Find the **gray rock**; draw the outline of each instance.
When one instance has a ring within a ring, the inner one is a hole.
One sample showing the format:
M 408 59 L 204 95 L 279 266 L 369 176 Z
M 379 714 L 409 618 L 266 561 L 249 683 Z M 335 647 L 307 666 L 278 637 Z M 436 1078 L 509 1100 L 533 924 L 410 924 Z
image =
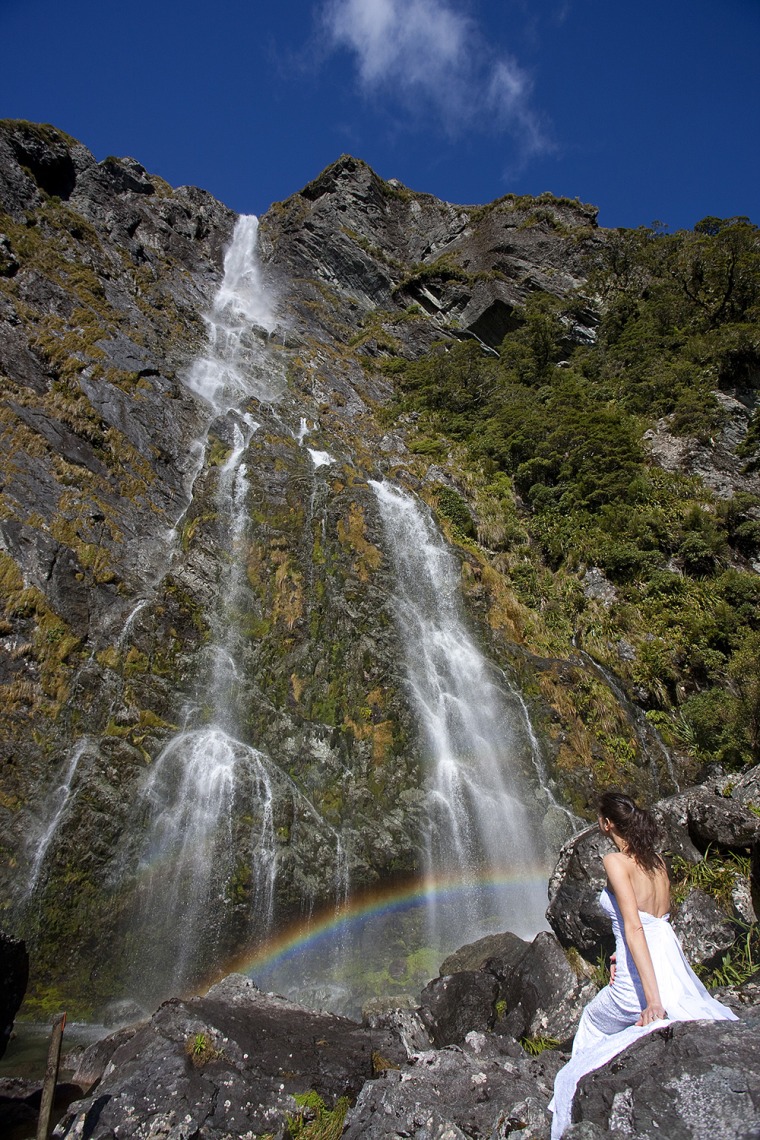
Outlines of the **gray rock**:
M 372 1029 L 385 1029 L 394 1032 L 403 1044 L 409 1057 L 419 1052 L 428 1051 L 433 1044 L 432 1037 L 415 1004 L 400 1005 L 392 998 L 376 1000 L 365 1005 L 362 1010 L 362 1024 Z
M 212 988 L 204 998 L 166 1002 L 147 1023 L 125 1040 L 125 1030 L 111 1039 L 114 1051 L 92 1096 L 73 1105 L 53 1134 L 58 1137 L 86 1136 L 91 1140 L 103 1137 L 146 1138 L 163 1132 L 190 1135 L 201 1128 L 209 1140 L 247 1133 L 276 1132 L 296 1110 L 293 1094 L 315 1090 L 330 1107 L 342 1095 L 355 1096 L 379 1062 L 372 1057 L 379 1054 L 387 1064 L 405 1063 L 405 1052 L 394 1034 L 380 1030 L 369 1030 L 343 1018 L 312 1012 L 278 997 L 261 993 L 246 976 L 232 975 Z M 104 1060 L 107 1042 L 101 1042 L 99 1057 Z
M 678 1022 L 646 1036 L 607 1065 L 581 1079 L 573 1104 L 573 1122 L 589 1122 L 610 1132 L 639 1138 L 666 1137 L 670 1140 L 754 1140 L 760 1133 L 760 1036 L 752 1023 L 702 1022 Z
M 519 1038 L 547 1038 L 562 1042 L 570 1040 L 574 1034 L 584 1006 L 597 993 L 597 987 L 590 976 L 591 971 L 576 953 L 574 967 L 555 936 L 548 932 L 540 932 L 515 968 L 506 975 L 500 989 L 499 998 L 506 1003 L 506 1009 L 494 1026 L 495 1030 Z
M 461 1043 L 470 1031 L 492 1028 L 496 1016 L 495 1005 L 499 990 L 498 981 L 491 975 L 481 971 L 464 971 L 454 974 L 437 978 L 430 982 L 422 992 L 420 1000 L 420 1017 L 437 1047 Z
M 510 932 L 485 936 L 474 943 L 466 945 L 447 957 L 441 965 L 439 972 L 441 976 L 466 971 L 487 969 L 496 976 L 502 978 L 513 969 L 528 950 L 530 943 Z
M 602 859 L 612 848 L 609 840 L 601 834 L 597 826 L 593 825 L 576 835 L 563 846 L 549 884 L 549 905 L 547 911 L 547 919 L 562 945 L 568 947 L 573 946 L 589 959 L 594 959 L 602 948 L 611 945 L 611 930 L 609 920 L 599 905 L 598 896 L 606 882 Z
M 468 1049 L 452 1047 L 419 1055 L 412 1066 L 400 1072 L 386 1072 L 378 1080 L 367 1083 L 347 1116 L 343 1136 L 347 1140 L 389 1140 L 396 1137 L 412 1137 L 423 1140 L 433 1136 L 441 1140 L 446 1136 L 474 1138 L 507 1136 L 511 1127 L 518 1135 L 540 1140 L 549 1140 L 549 1117 L 546 1109 L 553 1085 L 554 1076 L 561 1062 L 558 1053 L 547 1053 L 536 1059 L 506 1057 L 493 1046 L 488 1050 L 475 1055 Z
M 717 965 L 723 956 L 730 950 L 737 938 L 738 928 L 728 917 L 725 911 L 714 898 L 702 890 L 692 889 L 677 911 L 672 923 L 674 931 L 678 936 L 687 959 L 691 964 Z
M 584 596 L 591 600 L 601 601 L 604 606 L 610 605 L 617 599 L 617 590 L 598 567 L 591 567 L 586 572 L 583 579 L 583 586 Z

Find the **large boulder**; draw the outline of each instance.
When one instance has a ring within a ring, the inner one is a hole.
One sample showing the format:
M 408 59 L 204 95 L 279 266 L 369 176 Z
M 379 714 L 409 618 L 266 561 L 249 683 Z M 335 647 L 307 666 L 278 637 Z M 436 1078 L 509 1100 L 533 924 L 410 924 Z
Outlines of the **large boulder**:
M 696 785 L 662 801 L 656 807 L 656 816 L 670 837 L 674 826 L 687 834 L 693 845 L 702 853 L 710 846 L 725 849 L 742 849 L 760 844 L 760 818 L 754 809 L 760 804 L 760 766 L 756 766 L 738 775 L 713 774 L 704 784 Z
M 496 1016 L 496 1005 L 499 989 L 498 981 L 490 974 L 482 971 L 464 971 L 452 975 L 440 977 L 431 981 L 422 993 L 420 1015 L 434 1042 L 439 1048 L 447 1045 L 461 1043 L 471 1030 L 486 1030 L 493 1026 Z
M 420 1054 L 414 1065 L 402 1072 L 386 1071 L 378 1080 L 367 1083 L 346 1118 L 343 1140 L 391 1140 L 398 1137 L 416 1137 L 428 1140 L 467 1140 L 471 1138 L 504 1137 L 512 1133 L 534 1140 L 549 1140 L 549 1117 L 546 1110 L 561 1057 L 550 1050 L 531 1059 L 513 1042 L 502 1042 L 478 1033 L 471 1033 L 462 1048 L 452 1047 Z
M 439 973 L 443 976 L 463 971 L 487 969 L 498 976 L 507 973 L 511 967 L 516 966 L 531 944 L 509 931 L 484 936 L 475 942 L 462 947 L 447 957 L 441 965 Z
M 602 861 L 604 855 L 614 849 L 609 839 L 601 834 L 597 826 L 593 825 L 569 840 L 561 849 L 557 864 L 549 882 L 549 902 L 547 918 L 561 944 L 567 947 L 574 947 L 589 958 L 596 957 L 601 947 L 611 944 L 610 920 L 599 905 L 599 894 L 607 882 Z
M 727 916 L 725 911 L 715 899 L 703 890 L 693 888 L 679 907 L 673 921 L 673 928 L 678 936 L 687 959 L 691 962 L 698 962 L 708 966 L 716 965 L 735 943 L 737 936 L 737 927 Z
M 661 1137 L 670 1140 L 756 1140 L 760 1132 L 760 1013 L 757 1009 L 742 1022 L 678 1022 L 648 1035 L 607 1064 L 581 1080 L 573 1104 L 573 1121 L 593 1124 L 602 1130 L 602 1135 L 618 1135 L 640 1140 Z M 597 1133 L 570 1129 L 567 1137 L 592 1137 Z
M 584 1007 L 599 989 L 591 976 L 591 970 L 577 954 L 567 954 L 551 932 L 540 932 L 514 969 L 502 977 L 499 998 L 504 1007 L 494 1027 L 496 1031 L 520 1038 L 542 1038 L 564 1042 L 572 1038 Z
M 382 1066 L 404 1064 L 407 1055 L 396 1035 L 384 1030 L 369 1030 L 345 1018 L 308 1010 L 276 996 L 261 993 L 247 977 L 231 974 L 201 998 L 165 1002 L 148 1022 L 127 1039 L 123 1030 L 114 1040 L 115 1049 L 92 1096 L 74 1104 L 56 1130 L 56 1137 L 86 1136 L 91 1140 L 118 1135 L 123 1140 L 168 1134 L 190 1136 L 200 1133 L 208 1140 L 278 1131 L 298 1109 L 293 1095 L 314 1091 L 330 1109 L 341 1096 L 355 1097 L 366 1079 Z M 98 1066 L 82 1061 L 79 1068 L 93 1070 L 104 1062 L 104 1047 L 98 1044 Z
M 29 960 L 25 943 L 0 931 L 0 1058 L 4 1054 L 11 1034 L 15 1017 L 25 995 L 29 972 Z

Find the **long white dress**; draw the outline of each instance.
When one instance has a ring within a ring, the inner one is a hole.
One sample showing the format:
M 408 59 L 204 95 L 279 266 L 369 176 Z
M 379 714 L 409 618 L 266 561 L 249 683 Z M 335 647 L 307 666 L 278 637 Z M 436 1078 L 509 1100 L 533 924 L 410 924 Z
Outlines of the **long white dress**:
M 615 939 L 617 966 L 614 983 L 605 987 L 585 1008 L 574 1040 L 571 1059 L 557 1074 L 550 1108 L 553 1112 L 551 1140 L 559 1140 L 570 1123 L 572 1102 L 578 1082 L 583 1075 L 602 1066 L 637 1039 L 673 1021 L 706 1019 L 713 1020 L 738 1020 L 733 1012 L 710 995 L 687 962 L 679 941 L 670 924 L 667 915 L 661 918 L 639 911 L 663 1006 L 668 1014 L 668 1021 L 660 1020 L 643 1027 L 634 1025 L 646 1004 L 639 975 L 625 940 L 623 919 L 614 894 L 605 888 L 600 894 L 600 904 L 611 919 Z

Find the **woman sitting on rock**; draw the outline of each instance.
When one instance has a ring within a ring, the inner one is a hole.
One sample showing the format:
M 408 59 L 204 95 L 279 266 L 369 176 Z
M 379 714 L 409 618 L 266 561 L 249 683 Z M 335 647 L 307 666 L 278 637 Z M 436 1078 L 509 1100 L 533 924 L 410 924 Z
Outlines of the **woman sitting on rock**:
M 582 1076 L 606 1063 L 635 1040 L 671 1020 L 738 1020 L 732 1011 L 710 996 L 685 959 L 682 948 L 669 923 L 670 889 L 666 866 L 655 848 L 657 832 L 653 817 L 621 792 L 606 792 L 600 803 L 599 829 L 611 838 L 617 850 L 603 857 L 608 884 L 599 897 L 602 908 L 611 918 L 616 947 L 616 964 L 611 981 L 585 1008 L 574 1040 L 571 1060 L 557 1075 L 554 1085 L 552 1140 L 558 1140 L 570 1123 L 571 1108 L 576 1086 Z

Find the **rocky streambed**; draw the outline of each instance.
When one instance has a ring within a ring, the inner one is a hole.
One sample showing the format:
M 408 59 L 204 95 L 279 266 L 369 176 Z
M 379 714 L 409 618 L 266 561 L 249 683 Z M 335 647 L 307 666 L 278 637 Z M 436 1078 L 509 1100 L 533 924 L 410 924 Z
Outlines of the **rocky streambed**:
M 76 1065 L 62 1094 L 83 1094 L 67 1108 L 55 1131 L 56 1137 L 225 1140 L 232 1137 L 413 1138 L 420 1140 L 496 1140 L 510 1136 L 547 1140 L 550 1128 L 549 1102 L 556 1073 L 566 1060 L 582 1008 L 604 982 L 600 961 L 609 934 L 597 905 L 602 838 L 590 827 L 565 845 L 549 886 L 551 931 L 542 931 L 529 943 L 508 932 L 485 937 L 449 956 L 419 997 L 380 999 L 364 1007 L 361 1022 L 300 1006 L 276 994 L 262 992 L 249 976 L 230 974 L 201 997 L 168 1000 L 148 1019 L 123 1027 L 68 1061 Z M 760 766 L 728 782 L 722 774 L 656 805 L 674 878 L 675 926 L 692 962 L 731 983 L 714 992 L 739 1015 L 738 1023 L 684 1022 L 654 1032 L 580 1082 L 568 1137 L 667 1137 L 671 1140 L 749 1140 L 760 1135 L 760 979 L 751 967 L 757 935 Z M 0 1085 L 0 1107 L 8 1120 L 32 1114 L 34 1088 L 8 1081 Z M 720 850 L 724 875 L 719 888 L 707 881 L 712 851 Z

